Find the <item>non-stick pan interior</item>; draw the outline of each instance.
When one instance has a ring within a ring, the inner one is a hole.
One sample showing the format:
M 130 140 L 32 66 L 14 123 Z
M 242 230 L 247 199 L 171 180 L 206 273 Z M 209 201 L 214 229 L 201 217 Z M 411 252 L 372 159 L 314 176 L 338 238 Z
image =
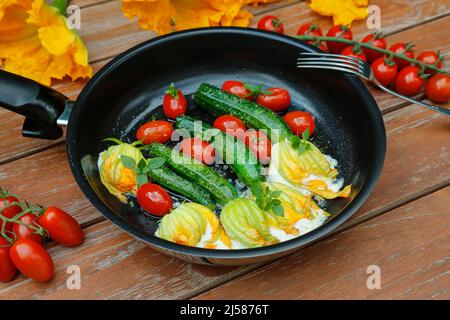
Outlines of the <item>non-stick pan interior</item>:
M 201 31 L 177 34 L 152 41 L 124 54 L 112 62 L 94 78 L 83 92 L 70 119 L 68 149 L 75 175 L 79 175 L 75 167 L 83 167 L 84 177 L 77 177 L 78 182 L 85 179 L 97 195 L 93 202 L 107 207 L 121 224 L 130 224 L 149 235 L 146 241 L 152 241 L 157 219 L 139 210 L 122 204 L 101 185 L 96 168 L 97 155 L 109 144 L 101 141 L 105 138 L 112 137 L 134 142 L 136 129 L 143 123 L 150 120 L 152 115 L 161 116 L 162 96 L 172 81 L 186 94 L 192 94 L 203 81 L 219 86 L 227 79 L 236 79 L 256 85 L 285 87 L 290 91 L 293 103 L 291 109 L 306 110 L 314 115 L 317 127 L 313 140 L 326 153 L 338 160 L 340 173 L 345 179 L 345 183 L 354 185 L 351 197 L 327 202 L 326 206 L 332 217 L 322 228 L 337 218 L 354 199 L 361 196 L 361 192 L 368 193 L 377 177 L 384 155 L 384 129 L 373 99 L 361 83 L 351 76 L 321 70 L 299 70 L 295 68 L 296 60 L 301 51 L 314 50 L 299 41 L 266 33 L 230 29 L 211 32 Z M 190 101 L 189 114 L 210 122 L 213 118 Z

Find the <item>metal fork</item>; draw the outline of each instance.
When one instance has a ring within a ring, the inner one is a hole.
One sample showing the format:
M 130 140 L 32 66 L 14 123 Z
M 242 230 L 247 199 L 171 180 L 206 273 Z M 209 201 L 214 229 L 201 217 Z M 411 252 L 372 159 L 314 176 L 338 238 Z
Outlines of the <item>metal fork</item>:
M 442 107 L 436 106 L 420 101 L 411 98 L 400 94 L 380 84 L 375 78 L 370 65 L 357 58 L 338 54 L 318 53 L 311 53 L 300 53 L 300 57 L 297 61 L 297 68 L 303 68 L 320 69 L 333 70 L 345 72 L 359 76 L 374 83 L 383 90 L 393 95 L 415 104 L 422 106 L 450 117 L 450 110 Z

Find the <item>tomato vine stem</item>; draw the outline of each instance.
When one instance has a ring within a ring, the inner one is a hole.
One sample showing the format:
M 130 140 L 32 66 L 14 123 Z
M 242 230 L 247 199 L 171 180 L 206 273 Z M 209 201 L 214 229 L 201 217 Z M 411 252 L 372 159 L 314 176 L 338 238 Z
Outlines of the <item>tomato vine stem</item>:
M 403 54 L 395 53 L 386 49 L 382 49 L 372 45 L 369 43 L 362 42 L 355 40 L 351 40 L 339 37 L 320 36 L 306 35 L 298 35 L 293 37 L 297 39 L 307 41 L 315 41 L 319 42 L 324 41 L 329 41 L 343 43 L 347 44 L 350 46 L 357 46 L 373 50 L 389 56 L 389 58 L 399 58 L 410 62 L 421 67 L 422 68 L 426 68 L 443 74 L 450 75 L 450 72 L 439 68 L 434 65 L 429 65 L 422 62 L 416 59 L 410 58 Z

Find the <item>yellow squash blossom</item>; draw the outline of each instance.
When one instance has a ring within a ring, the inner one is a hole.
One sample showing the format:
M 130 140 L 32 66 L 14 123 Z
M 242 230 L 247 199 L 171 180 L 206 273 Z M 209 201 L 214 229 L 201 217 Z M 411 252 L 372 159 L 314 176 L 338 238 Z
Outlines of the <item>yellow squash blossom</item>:
M 278 0 L 123 0 L 122 5 L 122 10 L 125 16 L 131 19 L 137 18 L 139 23 L 142 28 L 152 30 L 159 34 L 165 34 L 170 32 L 194 28 L 214 26 L 239 26 L 244 27 L 248 26 L 252 15 L 247 11 L 241 8 L 248 4 L 256 4 L 264 2 L 273 2 Z
M 0 0 L 0 65 L 7 71 L 30 78 L 47 86 L 51 84 L 51 79 L 61 79 L 68 76 L 73 80 L 92 76 L 92 69 L 88 63 L 88 52 L 81 39 L 76 32 L 68 27 L 67 20 L 55 7 L 49 5 L 43 0 Z
M 354 20 L 360 20 L 365 19 L 368 15 L 368 0 L 311 0 L 310 6 L 312 10 L 321 15 L 326 16 L 333 16 L 333 25 L 351 25 Z

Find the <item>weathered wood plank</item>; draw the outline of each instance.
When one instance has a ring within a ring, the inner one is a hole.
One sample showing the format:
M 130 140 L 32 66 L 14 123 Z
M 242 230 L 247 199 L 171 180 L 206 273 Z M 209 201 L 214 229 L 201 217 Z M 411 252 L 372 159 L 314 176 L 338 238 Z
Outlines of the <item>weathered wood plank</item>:
M 450 187 L 441 190 L 388 213 L 359 225 L 292 255 L 196 297 L 196 299 L 234 299 L 239 300 L 250 299 L 450 299 L 449 253 L 450 249 Z M 381 273 L 381 288 L 369 290 L 367 286 L 368 277 L 374 272 L 367 274 L 368 266 L 378 266 Z M 277 276 L 273 277 L 275 271 Z
M 247 272 L 248 268 L 232 269 L 216 269 L 192 266 L 170 259 L 142 246 L 111 226 L 109 222 L 103 222 L 87 228 L 88 240 L 84 246 L 73 251 L 59 247 L 51 250 L 61 271 L 69 264 L 81 264 L 82 270 L 89 278 L 86 291 L 68 291 L 63 285 L 66 274 L 58 275 L 55 281 L 45 285 L 34 284 L 21 278 L 10 284 L 5 285 L 5 289 L 0 289 L 0 298 L 7 295 L 16 298 L 40 298 L 44 296 L 59 298 L 92 298 L 96 290 L 103 292 L 98 298 L 183 298 L 192 294 L 192 283 L 196 284 L 196 290 L 200 292 Z M 412 106 L 411 110 L 405 109 L 395 111 L 387 115 L 388 143 L 393 154 L 388 153 L 386 168 L 376 189 L 366 205 L 345 225 L 348 226 L 381 213 L 383 208 L 396 205 L 427 192 L 438 184 L 450 183 L 448 152 L 448 121 L 442 117 Z M 65 158 L 63 147 L 58 147 L 2 166 L 1 180 L 9 189 L 20 188 L 17 192 L 33 201 L 39 201 L 44 204 L 55 203 L 68 210 L 84 222 L 98 218 L 100 214 L 89 205 L 75 185 L 72 178 L 67 178 L 70 174 Z M 40 168 L 40 180 L 45 181 L 36 188 L 34 168 L 29 177 L 24 176 L 26 167 L 33 163 L 36 168 Z M 130 269 L 135 270 L 116 283 L 109 284 L 116 271 Z M 138 281 L 133 272 L 144 279 L 155 277 L 158 281 Z M 424 162 L 419 159 L 433 159 L 433 165 L 423 166 Z M 429 137 L 432 131 L 434 140 L 421 141 L 421 136 Z M 97 264 L 106 265 L 108 270 L 99 268 Z M 47 165 L 39 164 L 41 161 L 52 164 Z M 16 182 L 21 180 L 20 187 Z M 166 263 L 171 267 L 163 267 Z M 187 269 L 186 273 L 179 270 Z M 170 277 L 175 278 L 169 282 Z

